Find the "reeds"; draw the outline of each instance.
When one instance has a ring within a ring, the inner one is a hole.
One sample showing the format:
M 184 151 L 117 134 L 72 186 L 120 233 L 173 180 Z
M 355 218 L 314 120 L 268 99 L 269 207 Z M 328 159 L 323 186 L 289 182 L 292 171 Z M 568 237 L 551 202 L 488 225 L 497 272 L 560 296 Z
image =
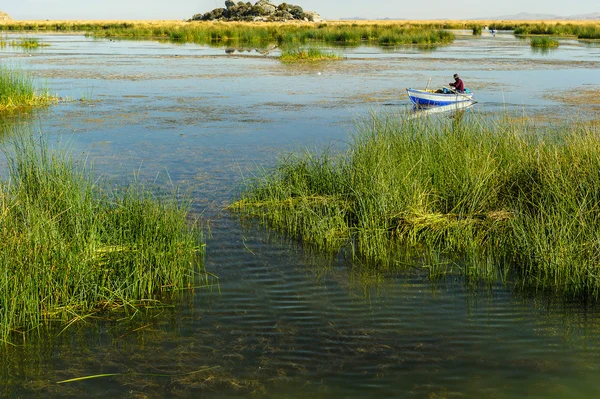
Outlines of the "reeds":
M 40 47 L 46 47 L 50 45 L 42 42 L 35 38 L 22 38 L 18 40 L 11 40 L 11 41 L 4 39 L 0 39 L 0 49 L 8 46 L 13 47 L 18 47 L 26 49 L 36 49 Z
M 537 126 L 525 120 L 488 120 L 478 117 L 468 117 L 451 121 L 413 120 L 392 115 L 375 115 L 360 125 L 347 153 L 335 154 L 308 153 L 286 157 L 276 170 L 249 183 L 240 200 L 231 207 L 261 218 L 275 228 L 280 229 L 324 250 L 336 251 L 348 246 L 366 264 L 392 268 L 409 253 L 435 277 L 456 270 L 470 278 L 490 281 L 511 276 L 524 287 L 559 292 L 569 295 L 592 295 L 596 298 L 600 293 L 600 195 L 600 138 L 597 124 L 574 124 L 557 127 Z
M 513 27 L 515 35 L 560 35 L 575 36 L 580 39 L 600 39 L 600 24 L 596 23 L 540 23 L 522 23 Z
M 555 39 L 545 36 L 541 36 L 543 37 L 532 37 L 530 41 L 530 45 L 531 47 L 542 48 L 554 48 L 559 46 L 559 41 Z
M 411 25 L 404 23 L 372 24 L 307 24 L 216 22 L 181 22 L 177 23 L 164 21 L 151 23 L 131 22 L 115 23 L 95 22 L 60 22 L 12 23 L 3 25 L 3 30 L 53 31 L 57 30 L 82 31 L 89 35 L 100 37 L 147 38 L 158 39 L 167 39 L 175 41 L 208 44 L 222 43 L 232 45 L 276 43 L 280 45 L 289 44 L 295 45 L 315 42 L 342 45 L 372 44 L 377 45 L 427 45 L 451 43 L 454 39 L 453 34 L 431 24 L 425 25 Z
M 8 173 L 0 182 L 0 341 L 10 341 L 15 332 L 26 332 L 47 321 L 57 320 L 70 323 L 84 318 L 94 311 L 116 307 L 133 307 L 153 304 L 166 293 L 184 288 L 193 283 L 202 269 L 203 248 L 201 230 L 187 221 L 189 204 L 178 204 L 175 193 L 161 195 L 138 184 L 123 188 L 109 188 L 91 180 L 90 174 L 66 153 L 50 151 L 47 145 L 22 132 L 17 132 L 5 151 L 8 162 Z
M 48 105 L 57 101 L 57 97 L 50 94 L 47 89 L 43 89 L 38 93 L 35 89 L 35 83 L 33 78 L 25 72 L 20 70 L 0 65 L 0 111 L 13 110 L 17 109 Z
M 278 58 L 283 62 L 287 63 L 298 62 L 314 62 L 338 60 L 342 59 L 341 55 L 326 51 L 313 47 L 306 48 L 289 48 L 283 49 L 280 57 Z

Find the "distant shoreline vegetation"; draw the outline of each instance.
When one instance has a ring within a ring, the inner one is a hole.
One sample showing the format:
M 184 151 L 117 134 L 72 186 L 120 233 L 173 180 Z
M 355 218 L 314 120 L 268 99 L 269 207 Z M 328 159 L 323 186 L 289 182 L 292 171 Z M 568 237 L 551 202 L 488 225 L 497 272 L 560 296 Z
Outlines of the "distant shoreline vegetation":
M 337 45 L 423 45 L 427 46 L 453 43 L 455 37 L 451 32 L 431 24 L 420 25 L 391 23 L 356 24 L 352 23 L 309 23 L 255 22 L 217 22 L 196 21 L 192 22 L 26 22 L 0 24 L 0 28 L 6 31 L 61 32 L 84 32 L 90 36 L 97 37 L 137 39 L 163 39 L 178 42 L 188 42 L 217 45 L 222 44 L 250 44 L 255 45 L 275 43 L 279 45 L 287 44 L 301 45 L 313 42 Z
M 88 36 L 133 39 L 162 39 L 177 42 L 189 42 L 214 45 L 233 45 L 288 44 L 301 45 L 313 42 L 317 42 L 335 45 L 436 45 L 452 43 L 455 35 L 448 30 L 471 30 L 476 36 L 486 27 L 491 30 L 511 30 L 517 35 L 539 35 L 572 36 L 585 40 L 600 40 L 600 22 L 562 22 L 550 23 L 536 21 L 332 21 L 317 23 L 291 20 L 286 22 L 256 22 L 191 20 L 187 21 L 12 21 L 0 22 L 0 30 L 8 32 L 85 32 Z

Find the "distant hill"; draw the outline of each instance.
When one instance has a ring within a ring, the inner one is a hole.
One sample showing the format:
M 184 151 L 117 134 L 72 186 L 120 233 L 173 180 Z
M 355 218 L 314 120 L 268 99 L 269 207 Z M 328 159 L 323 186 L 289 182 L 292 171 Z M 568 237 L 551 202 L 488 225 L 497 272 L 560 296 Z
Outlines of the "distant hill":
M 493 17 L 477 18 L 475 19 L 488 20 L 600 20 L 600 13 L 580 14 L 579 15 L 561 16 L 552 14 L 532 13 L 527 13 L 524 12 L 516 14 L 497 16 Z
M 7 13 L 0 11 L 0 21 L 7 21 L 11 20 L 11 18 Z

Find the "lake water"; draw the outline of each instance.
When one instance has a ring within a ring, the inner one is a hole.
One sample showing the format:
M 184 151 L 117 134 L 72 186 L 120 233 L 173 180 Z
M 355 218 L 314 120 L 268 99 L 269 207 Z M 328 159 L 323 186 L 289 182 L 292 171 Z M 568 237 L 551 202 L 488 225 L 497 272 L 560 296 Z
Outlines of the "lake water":
M 557 49 L 546 52 L 533 51 L 527 42 L 507 32 L 474 37 L 459 31 L 455 44 L 434 49 L 361 47 L 332 50 L 346 55 L 347 60 L 319 65 L 287 65 L 254 50 L 226 54 L 226 49 L 192 44 L 179 45 L 149 41 L 98 40 L 78 35 L 32 35 L 51 46 L 28 52 L 8 47 L 0 49 L 1 62 L 30 71 L 38 80 L 67 101 L 31 115 L 27 121 L 54 142 L 65 143 L 95 165 L 96 172 L 126 182 L 138 171 L 142 178 L 162 182 L 171 180 L 194 198 L 194 211 L 210 224 L 206 269 L 219 276 L 219 288 L 195 290 L 175 306 L 120 320 L 87 319 L 62 332 L 60 327 L 29 336 L 27 345 L 0 349 L 0 396 L 17 397 L 225 398 L 255 396 L 274 398 L 600 398 L 600 310 L 597 306 L 522 294 L 502 285 L 472 289 L 459 279 L 431 282 L 422 271 L 412 269 L 390 273 L 367 272 L 346 257 L 315 253 L 292 240 L 222 210 L 236 195 L 244 179 L 275 165 L 279 157 L 291 151 L 340 149 L 350 141 L 356 122 L 374 112 L 411 113 L 404 88 L 447 85 L 455 71 L 461 75 L 479 103 L 468 111 L 492 115 L 508 111 L 557 121 L 597 117 L 598 105 L 563 102 L 575 92 L 600 90 L 600 45 L 565 38 Z M 61 380 L 104 374 L 108 376 L 57 385 Z

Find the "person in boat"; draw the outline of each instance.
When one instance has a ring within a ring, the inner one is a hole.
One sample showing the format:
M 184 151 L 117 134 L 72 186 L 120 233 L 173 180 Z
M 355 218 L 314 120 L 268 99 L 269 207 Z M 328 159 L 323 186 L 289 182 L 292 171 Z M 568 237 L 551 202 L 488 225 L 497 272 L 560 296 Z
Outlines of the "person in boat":
M 454 87 L 455 90 L 460 93 L 464 93 L 465 90 L 464 83 L 460 78 L 459 75 L 455 73 L 453 76 L 455 80 L 455 82 L 451 83 L 449 83 L 449 86 Z

